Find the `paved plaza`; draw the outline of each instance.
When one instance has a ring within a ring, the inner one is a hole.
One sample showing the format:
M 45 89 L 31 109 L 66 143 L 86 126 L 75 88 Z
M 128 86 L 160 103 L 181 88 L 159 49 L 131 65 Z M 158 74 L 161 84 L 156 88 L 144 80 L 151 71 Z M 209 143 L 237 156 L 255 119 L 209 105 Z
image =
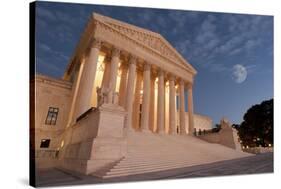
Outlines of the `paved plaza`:
M 75 173 L 60 169 L 53 169 L 37 170 L 37 176 L 36 180 L 37 186 L 43 187 L 46 186 L 53 186 L 85 184 L 109 183 L 116 182 L 140 181 L 149 180 L 173 179 L 180 178 L 204 177 L 207 176 L 218 176 L 233 175 L 248 174 L 269 173 L 273 173 L 273 153 L 265 153 L 254 156 L 224 161 L 202 165 L 176 169 L 165 171 L 128 176 L 116 178 L 104 179 L 99 178 L 92 176 L 87 176 Z

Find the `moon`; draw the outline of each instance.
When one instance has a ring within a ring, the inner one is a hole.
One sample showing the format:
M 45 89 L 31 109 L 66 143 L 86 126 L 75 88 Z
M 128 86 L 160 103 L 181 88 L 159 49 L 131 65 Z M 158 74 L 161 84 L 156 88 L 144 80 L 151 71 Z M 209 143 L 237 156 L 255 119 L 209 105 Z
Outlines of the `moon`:
M 247 70 L 245 66 L 244 68 L 244 66 L 240 64 L 237 64 L 233 66 L 232 73 L 232 77 L 236 83 L 240 83 L 238 84 L 242 83 L 246 80 L 247 76 Z

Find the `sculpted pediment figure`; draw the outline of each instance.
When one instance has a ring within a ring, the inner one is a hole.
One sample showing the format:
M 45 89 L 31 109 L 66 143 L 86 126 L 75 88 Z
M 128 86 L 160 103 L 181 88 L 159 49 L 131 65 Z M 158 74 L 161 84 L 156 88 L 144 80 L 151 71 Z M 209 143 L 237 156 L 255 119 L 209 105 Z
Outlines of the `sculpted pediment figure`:
M 184 66 L 192 72 L 196 73 L 196 71 L 177 51 L 166 39 L 159 34 L 139 27 L 119 21 L 108 17 L 97 14 L 94 14 L 94 19 L 95 19 L 100 22 L 104 23 L 108 26 L 129 37 L 141 43 L 147 47 L 155 51 L 168 59 L 172 60 L 183 66 Z

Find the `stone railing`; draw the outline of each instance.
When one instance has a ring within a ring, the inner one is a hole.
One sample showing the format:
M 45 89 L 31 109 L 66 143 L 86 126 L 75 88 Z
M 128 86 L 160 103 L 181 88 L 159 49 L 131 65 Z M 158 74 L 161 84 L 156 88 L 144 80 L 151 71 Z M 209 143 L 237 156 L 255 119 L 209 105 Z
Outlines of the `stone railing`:
M 199 129 L 199 130 L 194 129 L 193 135 L 196 136 L 206 135 L 209 134 L 218 133 L 220 130 L 220 128 L 214 128 L 212 129 L 207 130 L 205 129 L 201 129 L 203 130 Z

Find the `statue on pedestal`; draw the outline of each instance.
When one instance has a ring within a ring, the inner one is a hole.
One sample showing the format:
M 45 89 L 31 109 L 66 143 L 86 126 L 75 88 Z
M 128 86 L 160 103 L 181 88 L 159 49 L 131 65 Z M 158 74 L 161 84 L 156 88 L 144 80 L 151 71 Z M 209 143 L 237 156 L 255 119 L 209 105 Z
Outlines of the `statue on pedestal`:
M 107 97 L 109 92 L 108 88 L 102 87 L 98 87 L 96 88 L 97 96 L 97 107 L 100 107 L 102 104 L 107 103 Z

